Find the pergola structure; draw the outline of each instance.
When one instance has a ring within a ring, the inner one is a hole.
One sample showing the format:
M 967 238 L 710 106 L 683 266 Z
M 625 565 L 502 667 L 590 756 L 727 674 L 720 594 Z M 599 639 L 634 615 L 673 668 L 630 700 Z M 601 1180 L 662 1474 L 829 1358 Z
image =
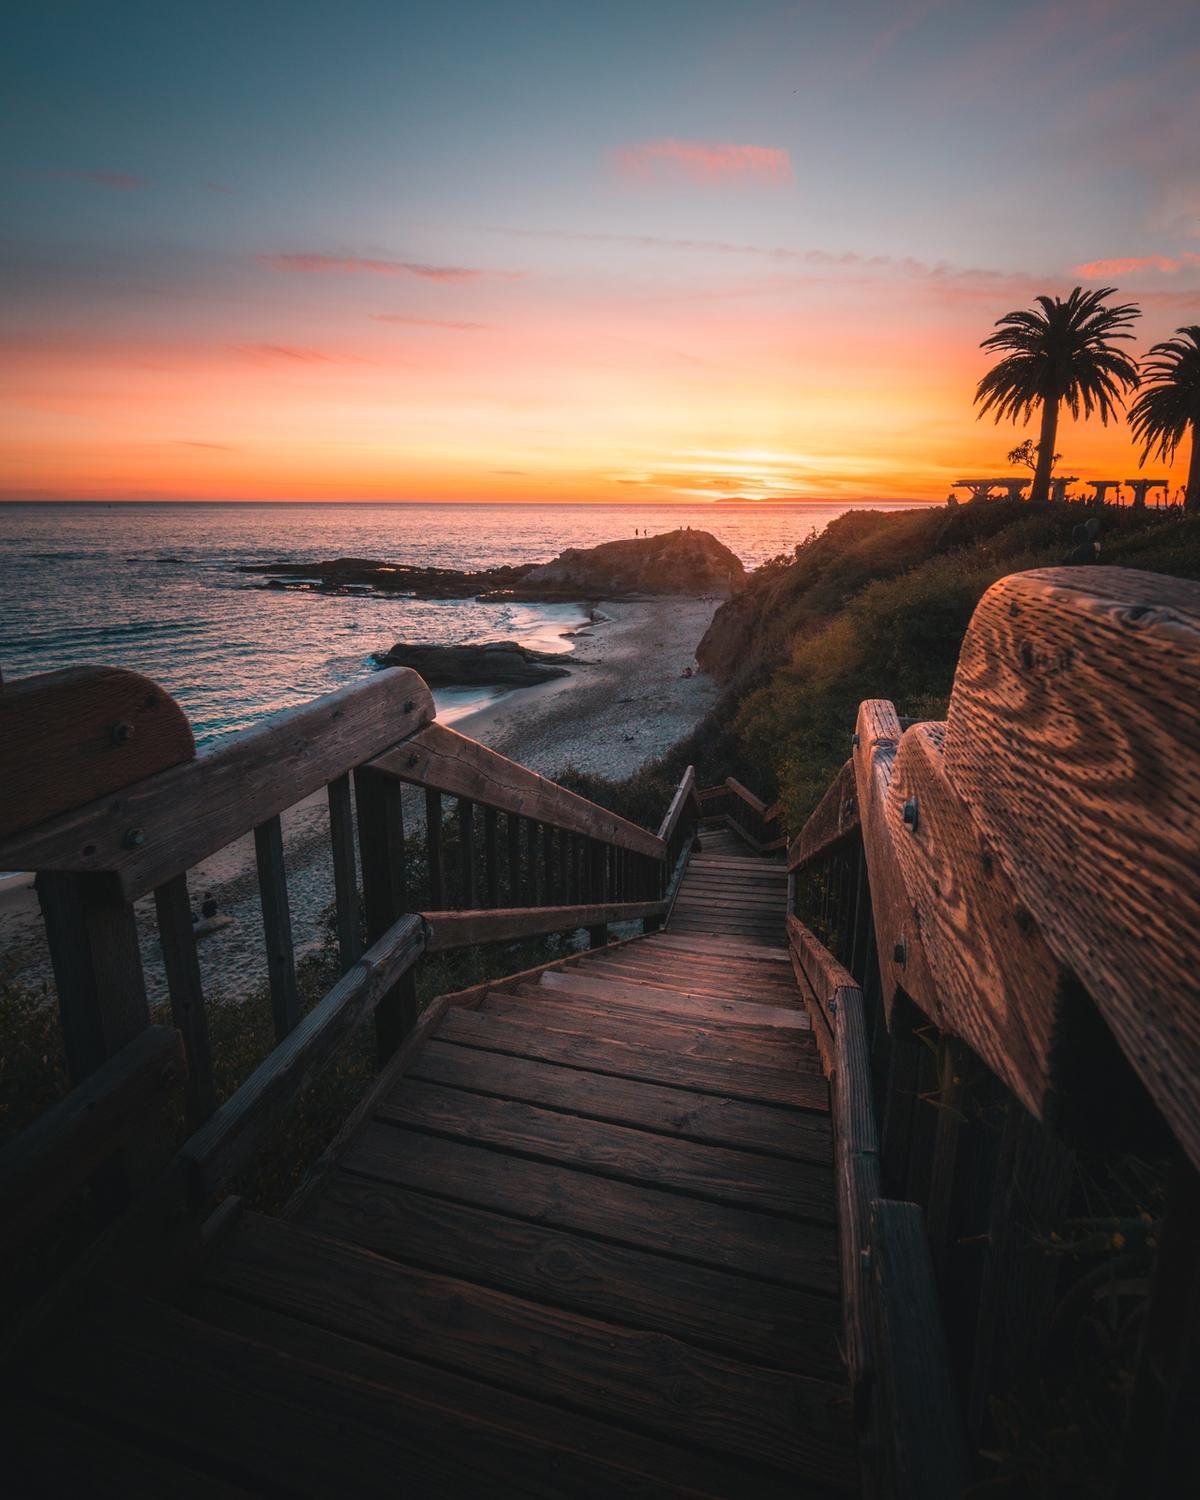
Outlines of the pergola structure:
M 971 492 L 970 499 L 975 500 L 992 498 L 992 490 L 1003 489 L 1007 492 L 1007 498 L 1014 500 L 1024 498 L 1022 492 L 1031 481 L 1027 478 L 1007 476 L 1006 477 L 986 479 L 961 479 L 953 482 L 951 489 L 965 488 Z
M 1078 476 L 1057 476 L 1052 478 L 1050 498 L 1053 503 L 1065 503 L 1067 486 L 1078 481 Z
M 1094 479 L 1088 481 L 1094 488 L 1095 493 L 1091 498 L 1097 504 L 1106 503 L 1108 491 L 1114 488 L 1118 490 L 1117 504 L 1120 498 L 1119 492 L 1122 481 L 1118 479 Z
M 1168 487 L 1168 479 L 1153 479 L 1141 477 L 1136 479 L 1128 479 L 1123 482 L 1133 490 L 1133 507 L 1142 508 L 1146 505 L 1146 497 L 1149 490 L 1157 488 L 1161 488 L 1163 492 L 1163 499 L 1167 499 Z

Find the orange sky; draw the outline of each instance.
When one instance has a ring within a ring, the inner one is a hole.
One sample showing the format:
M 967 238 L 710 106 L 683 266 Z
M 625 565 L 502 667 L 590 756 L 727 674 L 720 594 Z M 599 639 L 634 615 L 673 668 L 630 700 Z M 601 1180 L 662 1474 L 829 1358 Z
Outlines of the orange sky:
M 1141 0 L 1134 30 L 1123 0 L 1014 0 L 1006 7 L 961 6 L 954 0 L 861 0 L 832 7 L 688 0 L 596 7 L 477 3 L 420 13 L 379 0 L 284 8 L 286 26 L 236 6 L 213 28 L 202 7 L 138 7 L 118 26 L 95 4 L 67 1 L 29 14 L 11 43 L 0 173 L 12 230 L 0 243 L 0 498 L 675 501 L 720 496 L 941 499 L 960 475 L 1004 473 L 1005 455 L 1027 432 L 976 420 L 971 395 L 986 362 L 978 346 L 1000 316 L 1044 293 L 1112 283 L 1146 308 L 1134 352 L 1200 316 L 1200 95 L 1194 84 L 1200 24 L 1179 0 Z M 1062 472 L 1124 479 L 1138 472 L 1127 430 L 1062 422 Z

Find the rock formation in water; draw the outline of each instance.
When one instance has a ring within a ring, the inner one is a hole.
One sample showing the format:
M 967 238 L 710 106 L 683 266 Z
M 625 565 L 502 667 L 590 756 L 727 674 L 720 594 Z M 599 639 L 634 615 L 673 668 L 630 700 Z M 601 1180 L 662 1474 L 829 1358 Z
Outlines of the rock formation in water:
M 467 685 L 524 686 L 568 675 L 568 668 L 561 664 L 570 653 L 539 652 L 510 641 L 470 645 L 440 645 L 398 642 L 387 652 L 376 654 L 376 661 L 382 666 L 402 666 L 412 668 L 431 686 Z
M 330 593 L 397 592 L 424 598 L 471 598 L 556 602 L 670 595 L 734 594 L 747 577 L 738 557 L 708 532 L 681 529 L 651 537 L 628 538 L 588 548 L 569 548 L 548 564 L 505 566 L 471 572 L 343 557 L 321 562 L 277 562 L 242 566 L 237 571 L 267 576 L 266 588 L 303 589 Z
M 570 547 L 549 563 L 532 568 L 508 596 L 522 599 L 619 598 L 632 596 L 730 594 L 742 586 L 746 576 L 741 560 L 711 534 L 686 528 L 651 537 L 624 539 L 585 549 Z

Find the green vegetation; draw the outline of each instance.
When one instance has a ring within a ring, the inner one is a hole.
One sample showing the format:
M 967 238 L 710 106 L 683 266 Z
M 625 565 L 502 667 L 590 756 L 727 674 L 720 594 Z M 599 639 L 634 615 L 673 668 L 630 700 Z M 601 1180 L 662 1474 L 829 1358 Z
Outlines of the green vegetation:
M 1099 521 L 1100 562 L 1200 579 L 1200 516 L 1124 508 L 995 500 L 951 508 L 917 508 L 903 512 L 852 511 L 751 575 L 748 585 L 719 612 L 701 650 L 701 662 L 728 683 L 723 699 L 697 731 L 662 760 L 620 784 L 571 773 L 565 783 L 647 826 L 654 826 L 671 789 L 689 761 L 696 764 L 701 786 L 733 773 L 765 799 L 782 798 L 792 832 L 803 823 L 846 758 L 858 703 L 868 697 L 888 697 L 908 717 L 944 717 L 963 634 L 976 604 L 989 585 L 1007 573 L 1063 563 L 1082 516 Z

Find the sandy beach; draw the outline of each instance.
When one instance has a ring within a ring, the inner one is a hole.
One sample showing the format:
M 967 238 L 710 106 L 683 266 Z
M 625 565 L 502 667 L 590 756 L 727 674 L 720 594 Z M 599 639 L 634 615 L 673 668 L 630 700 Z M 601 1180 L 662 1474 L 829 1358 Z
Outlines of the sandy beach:
M 716 596 L 701 598 L 662 597 L 635 602 L 600 602 L 592 622 L 574 632 L 571 676 L 502 694 L 481 709 L 454 719 L 454 728 L 547 775 L 556 776 L 569 767 L 621 779 L 662 754 L 692 729 L 718 696 L 716 684 L 704 674 L 681 676 L 694 662 L 695 648 L 721 600 Z M 195 909 L 209 892 L 228 922 L 198 941 L 205 992 L 212 998 L 234 999 L 266 972 L 252 837 L 248 834 L 188 873 Z M 322 791 L 289 810 L 283 817 L 293 931 L 297 956 L 321 946 L 321 916 L 332 900 L 327 801 Z M 32 984 L 52 983 L 35 893 L 30 882 L 19 878 L 0 883 L 0 971 Z M 166 997 L 151 897 L 137 904 L 148 989 L 152 1001 Z M 419 789 L 405 789 L 405 824 L 415 827 L 423 824 L 423 795 Z

